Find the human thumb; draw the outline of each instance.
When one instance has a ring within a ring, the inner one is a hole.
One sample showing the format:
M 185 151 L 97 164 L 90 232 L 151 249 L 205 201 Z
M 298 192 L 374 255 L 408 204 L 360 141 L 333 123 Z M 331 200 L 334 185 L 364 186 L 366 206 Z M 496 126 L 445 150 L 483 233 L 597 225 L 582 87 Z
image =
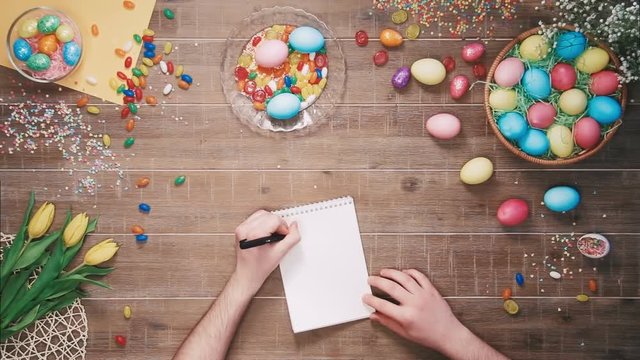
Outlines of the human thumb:
M 279 250 L 284 254 L 285 254 L 299 242 L 301 238 L 299 231 L 298 223 L 294 221 L 289 226 L 289 231 L 287 235 L 283 240 L 278 243 Z

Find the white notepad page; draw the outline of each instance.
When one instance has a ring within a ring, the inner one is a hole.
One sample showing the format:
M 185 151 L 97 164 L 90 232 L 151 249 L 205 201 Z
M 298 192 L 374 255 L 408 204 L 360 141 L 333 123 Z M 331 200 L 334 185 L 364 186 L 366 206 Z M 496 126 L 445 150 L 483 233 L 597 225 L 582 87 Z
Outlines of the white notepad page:
M 372 309 L 362 303 L 363 294 L 371 294 L 371 289 L 367 282 L 368 274 L 353 200 L 350 196 L 273 212 L 282 217 L 289 223 L 297 220 L 301 235 L 301 241 L 281 260 L 280 269 L 293 331 L 296 333 L 366 318 L 370 315 Z

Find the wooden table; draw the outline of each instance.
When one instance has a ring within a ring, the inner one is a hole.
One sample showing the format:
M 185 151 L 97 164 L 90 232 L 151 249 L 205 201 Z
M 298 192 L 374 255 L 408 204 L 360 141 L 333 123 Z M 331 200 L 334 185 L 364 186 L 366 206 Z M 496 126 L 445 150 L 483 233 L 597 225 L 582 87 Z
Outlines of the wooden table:
M 577 165 L 556 169 L 544 168 L 522 161 L 504 149 L 484 122 L 482 86 L 477 86 L 458 103 L 450 99 L 446 85 L 425 88 L 413 81 L 406 91 L 396 92 L 388 83 L 396 68 L 423 57 L 456 56 L 458 73 L 471 75 L 471 67 L 458 58 L 463 42 L 427 33 L 391 52 L 389 64 L 374 68 L 371 57 L 381 46 L 374 38 L 366 48 L 356 47 L 352 36 L 361 28 L 373 37 L 390 24 L 389 15 L 370 13 L 370 0 L 332 1 L 284 1 L 317 15 L 335 31 L 347 59 L 346 92 L 332 119 L 310 136 L 279 139 L 260 136 L 238 122 L 225 102 L 220 81 L 220 57 L 229 29 L 251 12 L 277 3 L 273 1 L 220 2 L 188 0 L 179 3 L 159 1 L 151 21 L 160 44 L 169 39 L 177 46 L 173 61 L 184 64 L 199 86 L 172 94 L 162 106 L 142 108 L 135 134 L 137 142 L 129 151 L 120 146 L 127 134 L 113 105 L 99 103 L 104 123 L 95 122 L 95 131 L 110 132 L 124 169 L 123 185 L 114 187 L 116 174 L 104 172 L 95 175 L 104 185 L 94 196 L 74 194 L 70 188 L 85 174 L 81 165 L 70 176 L 69 165 L 55 149 L 1 155 L 2 232 L 15 232 L 29 191 L 36 190 L 39 201 L 54 200 L 59 207 L 101 216 L 97 234 L 88 238 L 89 245 L 111 236 L 123 245 L 114 263 L 118 270 L 106 279 L 113 287 L 112 291 L 90 287 L 90 297 L 84 300 L 89 320 L 88 359 L 168 359 L 224 285 L 234 268 L 233 228 L 257 208 L 277 208 L 350 194 L 355 197 L 369 272 L 375 274 L 382 268 L 416 268 L 428 274 L 463 322 L 492 345 L 514 358 L 549 359 L 631 359 L 640 352 L 640 239 L 640 106 L 629 104 L 622 129 L 600 154 Z M 320 358 L 400 359 L 439 358 L 437 354 L 414 345 L 366 320 L 293 336 L 291 329 L 280 277 L 276 270 L 255 298 L 231 347 L 229 358 L 257 359 Z M 579 234 L 596 231 L 608 235 L 614 250 L 601 262 L 577 255 L 564 261 L 573 272 L 560 281 L 553 281 L 542 263 L 546 256 L 561 257 L 551 238 L 557 234 Z M 0 77 L 0 115 L 6 120 L 10 105 L 36 95 L 43 101 L 75 101 L 79 95 L 72 91 L 28 83 L 4 68 Z M 509 39 L 551 16 L 549 9 L 534 11 L 539 1 L 524 1 L 515 21 L 495 21 L 495 40 L 489 41 L 484 63 L 488 66 Z M 575 184 L 583 193 L 583 202 L 575 213 L 553 214 L 540 204 L 545 189 L 559 183 Z M 528 199 L 533 214 L 524 225 L 511 229 L 502 228 L 495 219 L 496 208 L 504 199 L 516 196 Z M 455 113 L 463 122 L 462 134 L 449 142 L 436 141 L 425 132 L 424 120 L 438 112 Z M 462 164 L 475 156 L 488 156 L 497 170 L 489 183 L 472 187 L 461 184 L 457 175 Z M 516 317 L 505 314 L 499 292 L 511 286 L 522 311 Z M 145 227 L 151 239 L 145 246 L 137 246 L 128 228 L 137 222 Z M 588 303 L 578 303 L 574 296 L 585 291 L 588 279 L 597 278 L 600 287 Z M 148 217 L 137 213 L 137 204 L 144 200 L 154 208 Z M 133 184 L 140 175 L 152 179 L 150 187 L 136 190 Z M 518 289 L 512 280 L 515 272 L 526 274 L 526 286 Z M 112 338 L 118 333 L 128 337 L 127 348 L 118 348 Z M 166 5 L 176 10 L 176 20 L 170 21 L 160 15 Z M 134 316 L 129 322 L 121 316 L 124 304 L 132 305 Z M 149 84 L 159 92 L 164 77 L 150 76 Z M 182 173 L 188 177 L 185 186 L 173 187 L 173 179 Z

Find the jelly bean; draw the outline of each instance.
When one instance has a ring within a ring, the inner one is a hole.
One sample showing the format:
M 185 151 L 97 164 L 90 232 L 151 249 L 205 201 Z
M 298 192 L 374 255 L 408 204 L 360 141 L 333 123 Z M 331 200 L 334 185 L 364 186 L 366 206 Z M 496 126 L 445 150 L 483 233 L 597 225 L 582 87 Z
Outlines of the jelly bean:
M 327 50 L 326 51 L 326 47 L 321 48 L 318 52 L 320 54 L 326 54 Z
M 91 29 L 91 33 L 94 37 L 99 35 L 99 29 L 97 25 L 98 24 L 92 24 Z
M 163 11 L 164 16 L 168 19 L 171 20 L 175 18 L 175 15 L 173 11 L 168 8 L 164 8 Z
M 172 61 L 168 61 L 167 64 L 167 72 L 169 75 L 173 74 L 174 70 L 174 63 L 173 65 Z
M 291 85 L 291 79 L 288 75 L 284 77 L 284 83 L 286 87 L 291 87 L 292 83 Z
M 182 175 L 175 177 L 174 184 L 177 186 L 179 186 L 184 184 L 186 180 L 186 176 Z
M 292 77 L 291 75 L 291 84 L 294 85 L 297 83 L 297 78 L 294 74 Z
M 474 75 L 477 79 L 482 80 L 486 78 L 487 72 L 486 68 L 483 64 L 479 63 L 474 65 L 473 66 L 472 70 Z
M 291 92 L 295 94 L 300 94 L 301 90 L 299 87 L 295 86 L 291 86 L 290 89 Z
M 140 86 L 139 77 L 134 75 L 134 76 L 131 77 L 131 79 L 135 87 L 139 87 Z
M 120 335 L 116 335 L 115 337 L 115 341 L 118 345 L 123 347 L 126 346 L 126 339 L 125 337 Z M 126 4 L 128 2 L 131 3 L 130 1 L 125 1 Z
M 510 314 L 510 315 L 514 315 L 518 313 L 519 311 L 519 307 L 517 303 L 513 300 L 509 299 L 504 302 L 503 306 L 506 312 Z
M 511 298 L 512 294 L 512 292 L 511 288 L 504 288 L 501 295 L 503 300 L 507 300 Z
M 244 80 L 248 78 L 249 74 L 249 72 L 243 67 L 239 66 L 235 69 L 234 73 L 236 80 Z
M 193 80 L 191 76 L 187 74 L 182 74 L 181 77 L 181 79 L 191 85 Z
M 89 101 L 89 97 L 85 95 L 83 95 L 77 100 L 76 104 L 78 108 L 81 108 L 87 105 Z
M 252 40 L 252 46 L 255 47 L 259 44 L 262 39 L 260 36 L 255 36 Z
M 373 61 L 376 66 L 381 66 L 387 63 L 389 58 L 386 50 L 379 50 L 381 51 L 376 52 L 373 57 Z
M 450 56 L 448 56 L 443 59 L 442 63 L 444 66 L 447 73 L 448 73 L 452 72 L 455 68 L 456 67 L 456 63 L 454 58 Z
M 576 296 L 576 300 L 580 302 L 585 302 L 589 301 L 589 296 L 585 294 L 580 294 Z
M 124 72 L 118 71 L 116 74 L 118 78 L 122 79 L 123 80 L 127 80 L 127 76 L 123 73 Z
M 315 84 L 318 79 L 318 73 L 314 72 L 311 75 L 310 79 L 309 77 L 309 84 Z
M 109 81 L 109 85 L 114 91 L 118 89 L 119 83 L 117 79 L 112 77 Z
M 145 203 L 140 203 L 138 206 L 139 211 L 143 212 L 144 213 L 149 213 L 151 210 L 151 206 Z
M 256 84 L 255 81 L 249 80 L 251 81 L 247 81 L 244 86 L 244 92 L 250 95 L 254 92 L 256 88 Z
M 124 62 L 124 67 L 128 69 L 129 68 L 130 68 L 132 64 L 132 60 L 131 56 L 127 56 Z
M 145 50 L 151 51 L 155 51 L 156 47 L 156 45 L 150 42 L 144 42 L 143 46 Z
M 148 96 L 145 98 L 145 102 L 149 105 L 153 106 L 157 105 L 157 100 L 155 96 Z
M 322 70 L 318 68 L 316 68 L 315 71 L 317 75 L 317 79 L 319 80 L 322 79 Z
M 116 89 L 116 93 L 119 94 L 120 94 L 125 90 L 125 86 L 126 85 L 122 84 Z
M 144 42 L 152 42 L 154 41 L 154 37 L 150 35 L 143 35 L 141 39 Z
M 327 79 L 326 76 L 323 79 L 322 78 L 318 84 L 319 88 L 320 86 L 320 89 L 324 89 L 324 87 L 325 87 L 327 83 Z
M 143 54 L 144 56 L 145 57 L 150 58 L 154 58 L 156 55 L 154 51 L 146 50 L 145 50 Z
M 248 76 L 248 79 L 252 80 L 256 79 L 257 75 L 257 72 L 250 72 Z
M 135 95 L 134 91 L 129 89 L 127 89 L 123 91 L 123 94 L 126 96 L 130 97 L 134 97 Z
M 173 46 L 171 42 L 165 42 L 164 46 L 163 47 L 164 53 L 165 55 L 169 55 L 172 51 L 173 50 Z
M 130 306 L 129 305 L 125 305 L 123 309 L 123 315 L 125 318 L 126 319 L 130 319 L 132 315 L 132 310 Z
M 264 111 L 266 108 L 264 103 L 257 102 L 253 102 L 253 105 L 255 109 L 260 111 Z
M 142 96 L 143 96 L 142 90 L 138 87 L 137 86 L 134 90 L 136 102 L 137 100 L 138 102 L 142 100 Z
M 298 71 L 302 71 L 304 67 L 305 63 L 301 61 L 301 62 L 298 63 L 297 67 L 296 67 Z
M 152 30 L 148 28 L 147 28 L 143 30 L 143 35 L 146 36 L 154 36 L 155 34 L 156 33 Z
M 129 40 L 123 45 L 122 49 L 127 53 L 131 51 L 133 46 L 133 43 Z
M 148 236 L 144 234 L 139 234 L 135 236 L 137 242 L 146 242 L 148 240 Z
M 172 91 L 173 90 L 173 86 L 169 83 L 165 85 L 162 92 L 165 96 L 169 95 Z
M 87 112 L 91 114 L 96 115 L 100 114 L 100 109 L 98 107 L 94 106 L 88 106 L 87 108 Z
M 134 1 L 126 0 L 122 2 L 125 9 L 132 10 L 135 8 L 135 3 L 132 2 Z
M 367 45 L 368 43 L 368 34 L 363 30 L 359 30 L 361 31 L 356 32 L 355 36 L 355 40 L 357 45 L 362 47 Z
M 139 84 L 138 86 L 142 88 L 145 88 L 146 86 L 146 78 L 145 76 L 141 76 L 140 78 L 139 76 Z
M 159 55 L 154 56 L 152 59 L 153 64 L 155 65 L 159 63 L 163 58 L 162 54 L 157 54 Z
M 136 183 L 136 187 L 139 188 L 143 188 L 147 187 L 150 183 L 150 178 L 146 177 L 141 177 L 137 179 Z
M 126 104 L 133 102 L 135 102 L 135 98 L 127 96 L 124 96 L 123 99 L 123 103 Z
M 128 79 L 126 80 L 127 88 L 129 89 L 133 89 L 135 86 L 135 84 L 134 84 L 132 79 Z
M 142 39 L 139 34 L 133 34 L 133 38 L 136 42 L 136 43 L 140 44 L 142 43 Z
M 261 103 L 265 101 L 266 97 L 266 94 L 264 90 L 260 89 L 257 90 L 252 93 L 252 99 L 253 101 Z
M 168 68 L 166 62 L 162 61 L 159 62 L 160 69 L 163 74 L 167 74 L 168 70 Z
M 106 134 L 103 134 L 102 139 L 103 144 L 105 148 L 109 148 L 111 144 L 111 139 L 110 135 Z
M 130 109 L 127 107 L 123 107 L 121 111 L 121 118 L 123 119 L 127 118 L 127 117 L 130 113 Z
M 129 103 L 128 106 L 132 114 L 137 114 L 138 110 L 138 106 L 137 105 L 133 103 Z
M 129 132 L 133 131 L 135 127 L 135 121 L 134 119 L 130 119 L 126 122 L 125 129 L 128 133 Z
M 180 77 L 183 73 L 184 72 L 184 68 L 183 65 L 178 65 L 176 68 L 175 75 L 176 77 Z M 248 72 L 247 75 L 248 77 Z
M 147 65 L 146 66 L 143 62 L 142 64 L 140 64 L 138 68 L 142 75 L 147 76 L 149 75 L 149 71 Z
M 590 279 L 588 283 L 588 287 L 589 289 L 592 293 L 596 293 L 597 291 L 597 281 L 594 279 Z
M 134 145 L 135 141 L 135 138 L 133 137 L 128 137 L 124 142 L 124 147 L 128 149 L 129 148 Z
M 522 274 L 518 272 L 518 273 L 515 274 L 515 280 L 518 285 L 518 286 L 522 287 L 524 284 L 524 278 L 523 274 Z
M 97 79 L 93 76 L 87 76 L 85 79 L 85 80 L 88 84 L 94 86 L 98 84 Z
M 118 57 L 124 58 L 124 57 L 126 54 L 124 50 L 119 48 L 114 49 L 115 53 Z
M 315 57 L 314 62 L 316 67 L 321 68 L 326 67 L 327 65 L 327 57 L 324 55 L 320 54 L 316 56 Z
M 183 90 L 188 90 L 190 87 L 189 83 L 188 83 L 183 80 L 179 80 L 178 83 L 178 87 Z
M 264 90 L 267 96 L 269 97 L 273 95 L 273 91 L 270 86 L 266 85 L 264 88 Z
M 142 60 L 143 64 L 149 67 L 152 67 L 154 64 L 152 60 L 150 58 L 144 57 Z

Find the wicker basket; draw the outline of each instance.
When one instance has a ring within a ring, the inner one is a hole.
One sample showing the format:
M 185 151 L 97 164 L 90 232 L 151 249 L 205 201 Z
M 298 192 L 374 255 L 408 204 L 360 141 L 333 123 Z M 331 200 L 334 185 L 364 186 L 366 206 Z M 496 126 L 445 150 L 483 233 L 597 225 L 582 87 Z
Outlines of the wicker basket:
M 514 154 L 523 159 L 533 163 L 549 166 L 561 166 L 576 163 L 593 155 L 605 146 L 611 139 L 617 131 L 622 122 L 622 117 L 615 122 L 597 146 L 588 150 L 584 150 L 571 158 L 547 159 L 538 158 L 527 154 L 514 145 L 502 135 L 493 116 L 492 110 L 489 104 L 490 87 L 489 86 L 493 81 L 494 73 L 498 65 L 515 45 L 519 43 L 529 36 L 536 34 L 541 30 L 541 27 L 536 27 L 521 34 L 508 43 L 497 56 L 489 70 L 484 95 L 484 104 L 488 122 L 495 134 L 503 145 Z M 608 53 L 615 67 L 619 68 L 621 64 L 617 56 L 607 45 L 600 41 L 596 40 L 588 34 L 585 34 L 590 42 L 594 42 Z M 623 83 L 621 91 L 620 101 L 623 113 L 627 102 L 627 88 Z M 566 26 L 561 29 L 570 30 L 576 30 L 571 26 Z

